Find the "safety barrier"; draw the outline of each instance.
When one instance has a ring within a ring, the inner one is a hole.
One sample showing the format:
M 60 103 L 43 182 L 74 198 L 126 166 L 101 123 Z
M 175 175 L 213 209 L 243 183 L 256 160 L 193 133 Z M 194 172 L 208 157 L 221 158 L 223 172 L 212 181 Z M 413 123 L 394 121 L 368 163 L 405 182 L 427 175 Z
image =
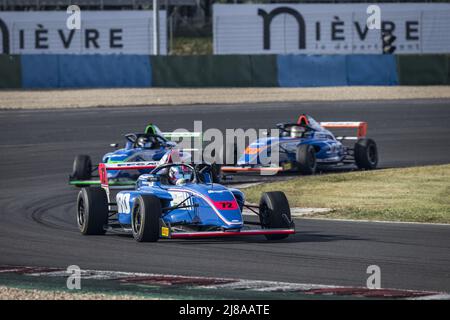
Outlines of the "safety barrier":
M 21 88 L 21 57 L 16 55 L 0 55 L 0 88 Z
M 310 56 L 306 55 L 279 55 L 277 60 L 278 68 L 278 79 L 280 87 L 306 87 L 329 86 L 343 86 L 348 85 L 346 71 L 346 57 L 343 55 L 336 55 L 318 56 L 314 55 Z
M 390 85 L 399 85 L 397 67 L 395 56 L 389 55 L 348 55 L 346 58 L 347 75 L 348 85 L 354 86 L 355 85 L 379 85 L 383 86 Z
M 403 56 L 398 56 L 397 61 L 399 76 L 401 85 L 440 85 L 449 83 L 449 68 L 448 63 L 449 60 L 448 55 L 405 55 Z
M 123 55 L 0 55 L 0 88 L 66 88 L 131 87 L 302 87 L 329 86 L 364 85 L 437 85 L 450 84 L 450 55 L 405 55 L 401 56 L 385 55 L 224 55 L 198 56 L 167 56 Z
M 160 87 L 208 87 L 212 86 L 221 87 L 248 87 L 252 86 L 250 60 L 248 56 L 244 55 L 240 56 L 229 55 L 217 56 L 210 55 L 206 56 L 159 56 L 151 58 L 153 77 L 154 79 L 153 86 Z
M 23 88 L 88 88 L 103 87 L 107 88 L 112 87 L 147 87 L 151 86 L 151 69 L 149 56 L 143 55 L 23 55 L 21 75 Z

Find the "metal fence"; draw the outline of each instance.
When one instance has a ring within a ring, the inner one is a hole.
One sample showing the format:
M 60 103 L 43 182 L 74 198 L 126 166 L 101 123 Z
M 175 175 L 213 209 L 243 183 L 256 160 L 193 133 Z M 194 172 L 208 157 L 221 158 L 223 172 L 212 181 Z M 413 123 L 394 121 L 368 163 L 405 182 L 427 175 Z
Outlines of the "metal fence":
M 148 9 L 152 7 L 153 0 L 0 0 L 0 10 L 6 11 L 19 10 L 52 10 L 65 8 L 73 3 L 84 9 L 101 10 L 110 10 L 131 9 L 135 10 Z M 253 0 L 166 0 L 159 0 L 160 5 L 167 7 L 170 6 L 185 6 L 210 7 L 215 3 L 304 3 L 375 3 L 379 2 L 388 3 L 399 3 L 424 2 L 431 3 L 448 2 L 448 0 L 385 0 L 381 1 L 369 0 Z

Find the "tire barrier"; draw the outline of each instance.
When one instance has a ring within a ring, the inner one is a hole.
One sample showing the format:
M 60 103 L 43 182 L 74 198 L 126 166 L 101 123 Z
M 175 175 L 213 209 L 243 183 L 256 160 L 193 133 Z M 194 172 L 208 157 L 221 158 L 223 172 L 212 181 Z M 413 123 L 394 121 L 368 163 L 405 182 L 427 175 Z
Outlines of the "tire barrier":
M 137 55 L 52 55 L 0 55 L 0 88 L 103 88 L 126 87 L 303 87 L 365 85 L 441 85 L 450 84 L 450 55 L 268 55 L 222 55 L 200 56 L 159 56 Z

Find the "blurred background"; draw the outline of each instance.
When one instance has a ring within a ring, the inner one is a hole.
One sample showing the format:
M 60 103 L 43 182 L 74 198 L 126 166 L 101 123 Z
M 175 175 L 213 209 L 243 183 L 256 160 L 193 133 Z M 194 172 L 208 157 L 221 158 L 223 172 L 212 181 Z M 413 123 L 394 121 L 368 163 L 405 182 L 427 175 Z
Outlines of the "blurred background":
M 450 2 L 438 0 L 416 2 L 399 0 L 373 1 L 331 0 L 311 1 L 165 0 L 0 0 L 0 88 L 190 87 L 280 87 L 428 85 L 445 85 L 450 83 Z
M 353 4 L 358 3 L 373 4 L 381 1 L 355 0 L 260 0 L 255 1 L 239 0 L 158 0 L 159 9 L 167 11 L 167 53 L 171 55 L 202 55 L 213 54 L 213 4 L 277 4 L 281 3 L 294 4 L 333 4 L 342 3 Z M 154 0 L 0 0 L 0 11 L 64 11 L 70 4 L 77 4 L 82 10 L 96 11 L 121 10 L 153 10 Z M 383 3 L 448 3 L 448 0 L 384 0 Z

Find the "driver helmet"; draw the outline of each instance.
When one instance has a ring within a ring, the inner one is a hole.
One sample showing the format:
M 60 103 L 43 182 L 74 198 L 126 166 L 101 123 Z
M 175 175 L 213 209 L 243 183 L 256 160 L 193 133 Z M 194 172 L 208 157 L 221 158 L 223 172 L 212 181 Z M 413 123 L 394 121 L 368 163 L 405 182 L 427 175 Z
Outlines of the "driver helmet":
M 143 136 L 141 137 L 139 137 L 137 141 L 137 146 L 141 148 L 149 149 L 151 148 L 153 144 L 151 139 L 149 137 Z
M 303 133 L 305 132 L 305 128 L 300 126 L 292 126 L 291 131 L 290 133 L 292 138 L 298 138 L 302 137 Z
M 180 167 L 172 167 L 169 169 L 168 178 L 170 183 L 174 185 L 181 185 L 186 184 L 186 182 L 190 180 L 191 176 L 191 173 L 190 173 L 188 168 Z

